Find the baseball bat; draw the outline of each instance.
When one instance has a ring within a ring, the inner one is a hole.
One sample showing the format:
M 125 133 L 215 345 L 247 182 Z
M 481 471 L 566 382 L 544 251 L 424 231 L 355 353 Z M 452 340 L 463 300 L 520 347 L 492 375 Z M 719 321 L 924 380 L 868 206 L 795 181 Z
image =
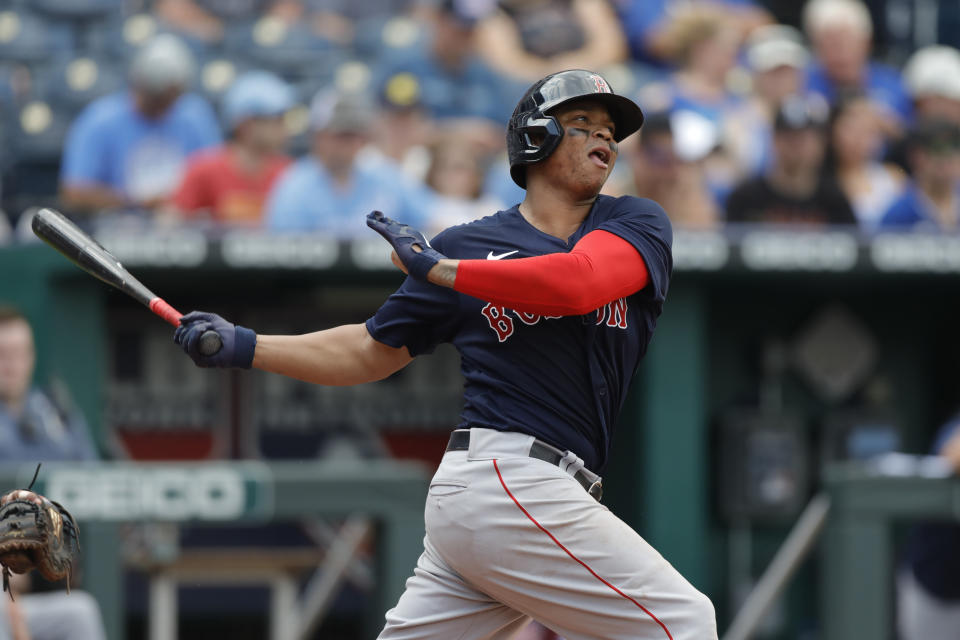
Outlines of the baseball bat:
M 42 208 L 34 216 L 31 223 L 34 233 L 56 250 L 89 274 L 127 294 L 173 326 L 178 326 L 182 314 L 146 287 L 124 268 L 117 258 L 60 213 L 49 208 Z M 201 354 L 207 356 L 215 355 L 222 347 L 221 338 L 216 331 L 208 330 L 201 336 L 199 347 Z

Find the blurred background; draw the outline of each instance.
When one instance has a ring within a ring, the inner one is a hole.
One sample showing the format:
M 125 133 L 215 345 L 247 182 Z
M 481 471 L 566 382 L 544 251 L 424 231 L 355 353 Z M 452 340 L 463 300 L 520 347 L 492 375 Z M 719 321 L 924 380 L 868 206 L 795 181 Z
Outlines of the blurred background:
M 300 333 L 367 319 L 403 279 L 362 218 L 374 208 L 432 233 L 516 205 L 524 194 L 508 177 L 504 126 L 525 87 L 549 72 L 570 68 L 594 69 L 645 110 L 643 132 L 623 142 L 606 194 L 651 197 L 663 205 L 675 225 L 675 279 L 654 341 L 621 416 L 603 500 L 714 601 L 723 638 L 960 639 L 960 440 L 956 290 L 960 255 L 960 4 L 932 0 L 0 0 L 0 487 L 25 486 L 42 460 L 38 489 L 68 505 L 80 522 L 84 555 L 68 597 L 63 585 L 18 579 L 16 604 L 0 603 L 0 640 L 234 638 L 353 640 L 375 637 L 421 551 L 423 497 L 459 409 L 461 386 L 457 353 L 443 348 L 381 382 L 354 388 L 323 388 L 257 372 L 199 370 L 173 346 L 171 328 L 35 241 L 29 223 L 38 206 L 55 206 L 96 237 L 149 287 L 182 311 L 203 308 L 265 333 Z M 556 638 L 532 624 L 525 640 Z

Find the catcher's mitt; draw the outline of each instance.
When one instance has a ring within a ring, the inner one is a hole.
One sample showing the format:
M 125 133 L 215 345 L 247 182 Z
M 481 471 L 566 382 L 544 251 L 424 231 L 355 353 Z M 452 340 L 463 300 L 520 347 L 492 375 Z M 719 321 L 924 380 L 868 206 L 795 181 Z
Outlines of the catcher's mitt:
M 0 562 L 2 566 L 3 590 L 8 591 L 10 572 L 24 574 L 35 568 L 47 580 L 55 581 L 66 578 L 68 592 L 74 558 L 80 553 L 78 529 L 72 516 L 62 505 L 30 490 L 13 490 L 0 497 Z

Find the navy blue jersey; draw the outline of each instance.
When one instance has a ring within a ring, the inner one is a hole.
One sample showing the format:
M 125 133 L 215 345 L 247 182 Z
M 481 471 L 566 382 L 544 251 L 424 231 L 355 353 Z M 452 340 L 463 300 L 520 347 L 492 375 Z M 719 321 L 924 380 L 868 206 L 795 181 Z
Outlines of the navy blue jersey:
M 599 196 L 583 223 L 567 242 L 538 230 L 524 219 L 517 206 L 471 223 L 446 229 L 430 243 L 448 257 L 462 259 L 512 259 L 569 251 L 586 234 L 599 228 L 629 241 L 644 258 L 651 280 L 642 291 L 581 316 L 548 317 L 507 309 L 446 288 L 408 278 L 365 325 L 373 338 L 392 347 L 406 346 L 412 356 L 430 352 L 440 343 L 450 342 L 459 350 L 465 386 L 460 428 L 479 427 L 527 433 L 580 456 L 593 471 L 603 470 L 609 452 L 612 429 L 634 374 L 650 340 L 667 293 L 672 267 L 672 229 L 664 210 L 651 199 Z

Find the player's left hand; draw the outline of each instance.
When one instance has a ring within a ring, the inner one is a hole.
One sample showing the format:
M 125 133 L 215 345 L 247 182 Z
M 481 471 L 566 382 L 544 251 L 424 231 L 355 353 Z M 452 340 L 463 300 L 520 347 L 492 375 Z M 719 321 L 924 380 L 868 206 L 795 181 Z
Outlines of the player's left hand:
M 424 281 L 428 281 L 427 274 L 438 262 L 447 257 L 432 248 L 422 233 L 411 227 L 395 221 L 378 211 L 372 211 L 366 218 L 367 224 L 370 228 L 376 231 L 392 245 L 397 256 L 410 275 Z
M 249 369 L 252 365 L 256 343 L 256 333 L 249 329 L 229 322 L 217 314 L 197 311 L 192 311 L 181 318 L 173 339 L 195 363 L 199 367 L 209 368 L 213 367 L 220 368 L 236 367 Z M 218 352 L 211 356 L 205 356 L 200 351 L 200 342 L 204 333 L 211 330 L 216 331 L 220 336 L 223 345 Z

